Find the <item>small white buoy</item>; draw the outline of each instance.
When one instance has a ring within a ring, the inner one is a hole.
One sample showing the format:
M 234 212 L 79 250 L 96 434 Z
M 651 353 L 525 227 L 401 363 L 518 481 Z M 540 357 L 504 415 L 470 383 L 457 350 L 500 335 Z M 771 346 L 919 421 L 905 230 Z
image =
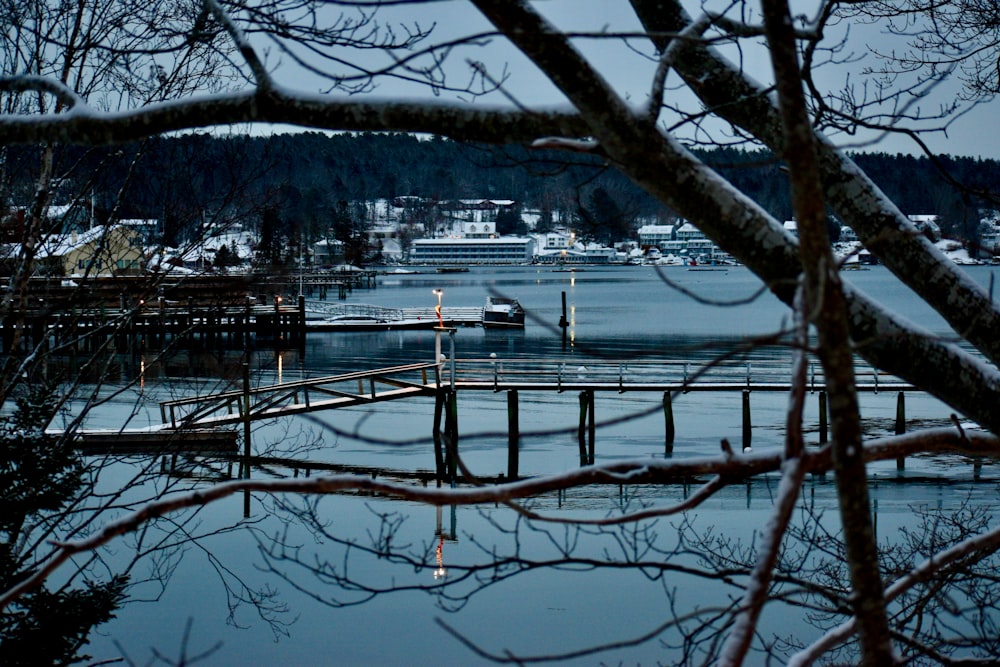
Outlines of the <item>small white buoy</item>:
M 489 354 L 491 359 L 496 359 L 497 356 L 495 352 Z
M 747 454 L 752 452 L 752 447 L 748 446 L 743 448 L 743 453 Z

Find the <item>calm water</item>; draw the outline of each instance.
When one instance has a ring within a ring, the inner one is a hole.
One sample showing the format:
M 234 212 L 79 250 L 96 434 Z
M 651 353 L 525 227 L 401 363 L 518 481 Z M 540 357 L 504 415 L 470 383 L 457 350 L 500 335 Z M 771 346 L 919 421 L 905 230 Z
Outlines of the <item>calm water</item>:
M 372 559 L 291 519 L 267 497 L 252 498 L 250 528 L 206 539 L 188 548 L 158 601 L 129 603 L 95 638 L 90 653 L 99 659 L 125 654 L 136 663 L 148 663 L 152 648 L 178 660 L 188 619 L 193 624 L 186 648 L 188 657 L 220 645 L 201 664 L 389 665 L 486 663 L 441 629 L 438 618 L 490 651 L 547 654 L 630 637 L 653 629 L 667 618 L 665 590 L 677 590 L 679 607 L 723 597 L 733 591 L 676 574 L 658 582 L 634 570 L 574 568 L 525 572 L 475 593 L 458 613 L 453 602 L 415 590 L 380 595 L 360 605 L 337 607 L 364 599 L 364 591 L 330 585 L 322 571 L 305 569 L 286 559 L 272 563 L 288 580 L 266 570 L 262 547 L 275 533 L 307 563 L 331 562 L 368 587 L 433 585 L 435 569 Z M 588 268 L 582 272 L 556 272 L 546 268 L 475 270 L 464 274 L 386 275 L 375 290 L 353 292 L 348 301 L 398 307 L 434 305 L 433 289 L 444 289 L 444 306 L 479 306 L 490 292 L 517 297 L 531 314 L 524 333 L 460 329 L 455 337 L 457 357 L 542 358 L 584 363 L 595 357 L 701 360 L 787 325 L 788 310 L 767 292 L 748 302 L 760 285 L 744 268 L 698 272 L 669 268 L 666 277 L 705 300 L 732 303 L 724 308 L 702 304 L 667 284 L 649 267 Z M 254 431 L 254 445 L 298 460 L 409 471 L 433 469 L 431 401 L 415 400 L 261 424 Z M 509 511 L 493 507 L 437 509 L 381 499 L 336 496 L 320 499 L 315 511 L 336 538 L 365 545 L 379 530 L 381 517 L 406 517 L 393 538 L 430 562 L 443 533 L 442 559 L 453 596 L 472 592 L 460 568 L 489 560 L 484 553 L 510 554 L 515 520 Z M 433 333 L 411 332 L 311 334 L 304 352 L 260 352 L 253 382 L 265 383 L 432 359 Z M 994 483 L 973 483 L 971 465 L 950 458 L 909 461 L 906 474 L 924 481 L 898 486 L 894 462 L 873 467 L 873 495 L 878 501 L 879 534 L 886 540 L 913 518 L 913 506 L 956 507 L 971 495 L 976 503 L 996 503 Z M 572 394 L 551 394 L 521 397 L 521 474 L 555 473 L 578 465 L 575 429 L 578 407 Z M 617 422 L 597 431 L 597 461 L 663 455 L 663 426 L 655 395 L 597 396 L 597 420 Z M 168 373 L 151 371 L 141 390 L 116 399 L 94 419 L 93 426 L 113 426 L 140 401 L 133 425 L 158 422 L 158 399 L 230 386 L 239 355 L 216 355 L 213 373 L 194 363 L 175 363 Z M 716 452 L 720 438 L 740 440 L 740 397 L 692 393 L 677 398 L 675 458 Z M 461 447 L 465 460 L 477 473 L 494 475 L 506 470 L 506 405 L 503 395 L 460 396 Z M 766 519 L 777 479 L 729 488 L 711 500 L 694 519 L 700 530 L 712 527 L 727 537 L 749 540 Z M 599 487 L 537 500 L 538 507 L 561 516 L 600 516 L 639 504 L 678 501 L 687 490 L 673 487 L 625 489 Z M 931 331 L 945 332 L 942 321 L 882 269 L 851 274 L 858 287 Z M 570 536 L 550 527 L 545 534 L 522 527 L 522 555 L 556 558 L 564 541 L 578 540 L 575 555 L 599 557 L 622 550 L 619 533 Z M 786 397 L 776 394 L 754 394 L 754 448 L 780 445 Z M 291 624 L 276 636 L 251 604 L 238 604 L 230 619 L 224 579 L 234 600 L 243 585 L 269 588 L 287 607 L 277 619 Z M 575 664 L 670 664 L 672 652 L 655 642 L 571 661 Z M 881 394 L 862 398 L 865 423 L 870 435 L 890 432 L 896 396 Z M 199 535 L 240 521 L 244 499 L 234 497 L 197 515 Z M 946 420 L 949 410 L 928 396 L 908 396 L 908 413 L 925 424 Z M 773 607 L 764 622 L 812 638 L 816 632 Z M 819 478 L 809 481 L 806 498 L 828 508 L 832 497 L 831 481 Z M 679 519 L 658 522 L 663 549 L 674 542 Z M 566 346 L 556 328 L 565 291 L 570 324 Z M 751 361 L 787 359 L 787 349 L 754 349 Z M 301 472 L 277 465 L 253 471 L 255 476 L 287 477 Z M 154 597 L 155 586 L 137 586 L 136 597 Z M 972 274 L 986 285 L 991 270 L 974 267 Z M 815 426 L 816 402 L 810 400 L 805 419 Z

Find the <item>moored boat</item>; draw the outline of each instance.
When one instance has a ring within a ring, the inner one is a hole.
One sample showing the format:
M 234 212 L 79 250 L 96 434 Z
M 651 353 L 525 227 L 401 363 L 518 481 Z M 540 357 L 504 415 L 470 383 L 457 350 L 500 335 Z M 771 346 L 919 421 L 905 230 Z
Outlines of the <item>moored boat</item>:
M 523 328 L 525 324 L 525 311 L 516 299 L 493 296 L 488 296 L 484 309 L 482 324 L 484 328 Z

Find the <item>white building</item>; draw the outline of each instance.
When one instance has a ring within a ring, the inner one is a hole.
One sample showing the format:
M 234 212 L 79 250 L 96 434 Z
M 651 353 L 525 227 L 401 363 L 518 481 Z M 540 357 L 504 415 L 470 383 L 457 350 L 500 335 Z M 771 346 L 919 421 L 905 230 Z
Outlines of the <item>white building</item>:
M 674 241 L 675 225 L 643 225 L 638 230 L 638 234 L 640 246 L 645 247 L 656 247 L 663 250 L 666 243 Z
M 450 224 L 445 232 L 445 236 L 453 238 L 494 238 L 497 236 L 496 231 L 496 223 L 487 221 L 477 222 L 472 222 L 461 220 L 453 220 Z
M 313 244 L 312 248 L 314 265 L 319 266 L 331 265 L 342 259 L 344 255 L 344 243 L 338 240 L 331 240 L 323 239 Z
M 409 261 L 413 264 L 453 265 L 486 264 L 490 265 L 501 264 L 524 264 L 531 263 L 534 256 L 535 243 L 533 239 L 522 237 L 501 237 L 499 238 L 468 238 L 464 239 L 452 238 L 422 239 L 414 240 L 410 248 Z
M 703 232 L 692 224 L 690 223 L 683 223 L 676 231 L 676 240 L 687 242 L 694 240 L 701 240 L 706 238 Z
M 537 250 L 539 253 L 551 251 L 559 251 L 568 249 L 573 245 L 574 241 L 573 235 L 560 232 L 550 232 L 543 234 L 536 234 L 532 236 L 536 243 Z

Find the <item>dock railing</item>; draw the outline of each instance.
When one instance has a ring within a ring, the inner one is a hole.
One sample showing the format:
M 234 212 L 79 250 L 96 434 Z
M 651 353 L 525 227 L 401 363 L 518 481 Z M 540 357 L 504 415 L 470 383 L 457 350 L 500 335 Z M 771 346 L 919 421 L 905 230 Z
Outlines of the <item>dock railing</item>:
M 788 362 L 774 361 L 741 362 L 737 361 L 706 362 L 678 361 L 553 360 L 503 359 L 456 359 L 455 384 L 463 389 L 521 389 L 556 390 L 587 389 L 627 391 L 731 391 L 745 389 L 759 391 L 786 391 L 790 389 L 791 367 Z M 912 390 L 913 386 L 896 377 L 863 364 L 857 364 L 855 374 L 858 391 L 877 393 L 881 390 Z M 807 375 L 807 389 L 812 392 L 824 390 L 824 377 L 821 366 L 815 362 L 810 364 Z M 451 382 L 447 364 L 442 370 L 445 382 Z

